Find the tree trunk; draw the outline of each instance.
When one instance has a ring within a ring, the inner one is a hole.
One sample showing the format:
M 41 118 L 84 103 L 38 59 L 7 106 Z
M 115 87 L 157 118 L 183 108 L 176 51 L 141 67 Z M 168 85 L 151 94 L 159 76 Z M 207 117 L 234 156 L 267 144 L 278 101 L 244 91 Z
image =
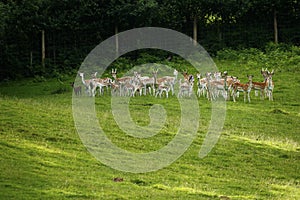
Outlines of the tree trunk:
M 34 52 L 30 51 L 30 67 L 32 67 L 33 63 L 33 53 Z
M 54 41 L 53 50 L 53 62 L 55 66 L 56 64 L 56 46 Z
M 45 67 L 45 32 L 46 31 L 42 30 L 42 64 L 43 70 Z
M 217 28 L 218 34 L 218 39 L 220 43 L 222 40 L 222 35 L 221 26 L 218 22 Z
M 197 43 L 197 16 L 194 16 L 193 23 L 193 34 L 194 44 L 196 47 Z
M 274 40 L 275 44 L 278 44 L 278 32 L 277 19 L 277 15 L 276 8 L 274 8 L 274 13 L 272 14 L 274 14 L 273 18 L 274 22 Z
M 116 57 L 120 56 L 119 55 L 119 46 L 118 31 L 118 25 L 115 25 L 115 41 L 116 53 Z
M 53 47 L 52 51 L 53 55 L 53 64 L 56 65 L 56 34 L 55 30 L 52 34 L 53 45 L 52 49 Z

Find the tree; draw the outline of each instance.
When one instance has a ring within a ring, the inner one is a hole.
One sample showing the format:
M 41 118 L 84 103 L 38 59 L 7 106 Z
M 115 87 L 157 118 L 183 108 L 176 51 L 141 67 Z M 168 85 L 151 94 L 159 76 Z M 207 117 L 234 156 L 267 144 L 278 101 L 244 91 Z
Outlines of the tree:
M 193 34 L 194 44 L 196 44 L 198 40 L 198 21 L 200 20 L 204 20 L 204 18 L 207 12 L 206 7 L 206 1 L 204 0 L 187 0 L 185 1 L 181 0 L 183 1 L 178 1 L 177 4 L 178 8 L 180 8 L 185 11 L 184 12 L 183 14 L 185 15 L 187 19 L 185 20 L 189 21 L 192 20 L 193 22 Z
M 119 31 L 121 25 L 121 30 L 124 29 L 139 27 L 144 26 L 149 26 L 152 24 L 158 13 L 158 3 L 154 0 L 127 0 L 121 1 L 123 0 L 114 0 L 109 2 L 107 8 L 106 6 L 106 11 L 108 18 L 114 25 L 114 32 L 116 36 Z M 116 52 L 118 55 L 118 37 L 116 37 Z

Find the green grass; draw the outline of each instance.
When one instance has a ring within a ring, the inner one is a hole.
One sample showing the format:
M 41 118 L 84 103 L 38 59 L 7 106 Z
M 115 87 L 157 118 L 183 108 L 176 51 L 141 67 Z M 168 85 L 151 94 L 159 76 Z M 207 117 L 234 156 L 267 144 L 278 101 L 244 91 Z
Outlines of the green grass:
M 300 105 L 298 97 L 300 83 L 299 76 L 299 71 L 294 72 L 284 71 L 276 72 L 273 79 L 275 83 L 274 102 L 263 101 L 251 94 L 252 103 L 244 103 L 241 96 L 236 103 L 227 102 L 226 119 L 222 134 L 217 144 L 206 158 L 199 159 L 198 154 L 209 124 L 211 109 L 210 102 L 203 98 L 199 100 L 201 119 L 197 137 L 184 155 L 171 165 L 158 171 L 140 174 L 135 174 L 117 171 L 97 161 L 86 149 L 82 143 L 75 129 L 72 114 L 72 105 L 71 88 L 67 85 L 52 79 L 47 82 L 33 82 L 29 80 L 1 83 L 0 90 L 0 195 L 1 199 L 222 199 L 222 195 L 234 199 L 300 199 L 300 128 L 299 124 L 300 114 Z M 180 111 L 177 99 L 173 97 L 169 99 L 157 99 L 153 97 L 137 97 L 130 100 L 130 109 L 132 117 L 137 124 L 145 125 L 149 124 L 148 111 L 152 104 L 159 104 L 163 105 L 168 115 L 165 125 L 160 133 L 151 138 L 145 139 L 133 138 L 123 133 L 115 122 L 111 113 L 110 96 L 96 97 L 96 110 L 98 116 L 106 116 L 99 122 L 109 138 L 117 145 L 132 152 L 148 152 L 161 148 L 172 140 L 179 125 L 180 119 L 177 115 Z M 227 70 L 230 74 L 238 76 L 245 82 L 247 73 L 253 73 L 257 81 L 261 81 L 260 68 L 248 67 L 243 69 L 244 63 L 239 63 L 228 61 L 216 61 L 220 70 Z M 113 182 L 114 177 L 122 177 L 124 182 Z

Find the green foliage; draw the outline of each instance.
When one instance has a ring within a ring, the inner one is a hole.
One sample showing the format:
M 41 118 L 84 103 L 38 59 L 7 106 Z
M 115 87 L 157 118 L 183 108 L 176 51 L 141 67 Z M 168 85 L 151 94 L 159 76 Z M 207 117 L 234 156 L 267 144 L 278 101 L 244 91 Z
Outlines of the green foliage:
M 220 51 L 218 51 L 217 55 L 217 59 L 221 60 L 225 60 L 234 61 L 242 64 L 248 67 L 253 68 L 258 66 L 262 68 L 274 69 L 279 72 L 285 72 L 289 71 L 294 72 L 299 72 L 300 67 L 299 62 L 300 64 L 300 47 L 290 45 L 269 43 L 264 50 L 261 50 L 254 48 L 238 50 L 227 49 Z
M 70 87 L 64 86 L 63 85 L 51 92 L 51 94 L 61 94 L 66 93 L 70 91 Z
M 136 61 L 137 64 L 139 65 L 147 63 L 159 63 L 167 57 L 166 54 L 167 53 L 160 53 L 158 56 L 156 52 L 156 56 L 155 54 L 151 54 L 151 50 L 148 54 L 148 52 L 144 52 L 140 53 Z
M 133 66 L 133 64 L 129 58 L 123 57 L 121 57 L 119 58 L 110 65 L 110 67 L 111 65 L 113 69 L 117 69 L 117 72 L 120 73 L 120 72 L 128 70 L 132 68 Z
M 47 81 L 45 80 L 47 79 L 43 76 L 36 75 L 33 80 L 34 83 L 43 82 Z
M 115 0 L 111 1 L 105 0 L 98 1 L 92 0 L 52 0 L 18 1 L 0 1 L 0 80 L 40 75 L 45 71 L 44 76 L 50 76 L 57 73 L 65 73 L 74 69 L 78 68 L 87 54 L 100 42 L 115 34 L 116 29 L 120 32 L 126 30 L 138 27 L 153 26 L 169 28 L 191 36 L 193 32 L 193 18 L 198 19 L 198 41 L 214 56 L 218 50 L 225 48 L 256 48 L 261 49 L 273 39 L 273 12 L 277 11 L 279 32 L 279 41 L 284 43 L 298 45 L 300 40 L 299 35 L 299 1 L 290 0 L 284 1 L 264 1 L 260 0 L 252 1 L 242 1 L 232 0 L 228 1 L 198 0 L 169 0 L 165 1 L 151 0 L 129 0 L 123 1 Z M 46 42 L 46 69 L 39 69 L 41 65 L 41 30 L 45 30 Z M 296 63 L 298 59 L 290 61 Z

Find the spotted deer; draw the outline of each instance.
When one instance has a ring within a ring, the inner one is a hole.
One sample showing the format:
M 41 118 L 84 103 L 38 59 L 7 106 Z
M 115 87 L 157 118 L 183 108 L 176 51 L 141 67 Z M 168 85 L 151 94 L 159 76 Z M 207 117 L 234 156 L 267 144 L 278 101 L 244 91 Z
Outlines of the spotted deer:
M 249 103 L 251 102 L 250 99 L 250 94 L 252 87 L 252 81 L 253 75 L 247 75 L 249 82 L 244 84 L 243 83 L 235 82 L 233 85 L 233 90 L 234 92 L 233 97 L 233 101 L 236 102 L 236 96 L 237 92 L 243 92 L 244 94 L 244 102 L 246 102 L 246 95 Z

